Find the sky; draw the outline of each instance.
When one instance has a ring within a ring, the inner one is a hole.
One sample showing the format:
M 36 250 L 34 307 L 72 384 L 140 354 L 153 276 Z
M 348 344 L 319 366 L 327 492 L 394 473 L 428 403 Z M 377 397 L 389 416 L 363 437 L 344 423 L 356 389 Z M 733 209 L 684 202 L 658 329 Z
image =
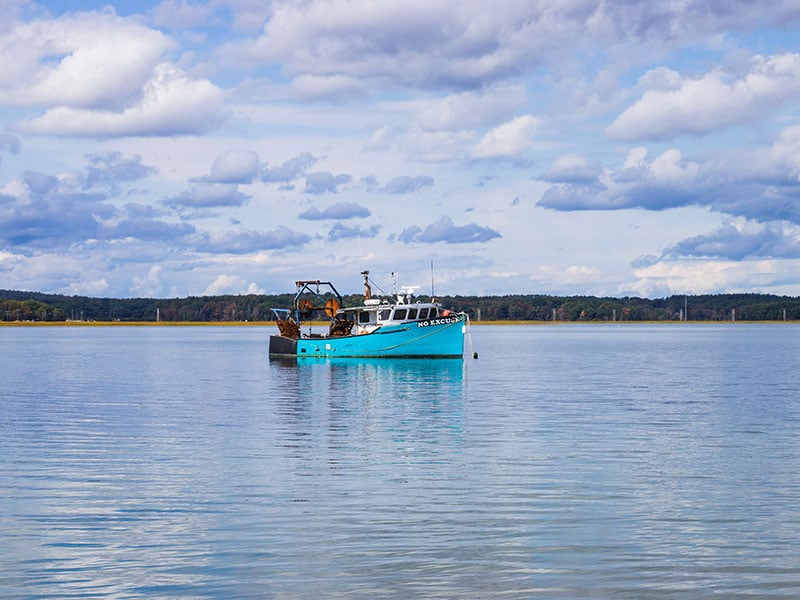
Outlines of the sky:
M 341 293 L 358 293 L 363 269 L 387 292 L 395 272 L 398 286 L 445 295 L 535 294 L 664 297 L 674 294 L 756 292 L 800 296 L 800 0 L 683 0 L 679 1 L 587 0 L 174 0 L 62 1 L 3 0 L 0 4 L 0 288 L 97 297 L 158 297 L 293 292 L 297 279 L 332 280 Z

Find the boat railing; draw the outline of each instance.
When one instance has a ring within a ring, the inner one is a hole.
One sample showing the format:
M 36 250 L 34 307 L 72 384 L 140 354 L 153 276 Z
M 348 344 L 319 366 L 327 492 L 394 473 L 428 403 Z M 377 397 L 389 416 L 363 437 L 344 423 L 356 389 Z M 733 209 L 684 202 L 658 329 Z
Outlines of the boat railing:
M 271 310 L 275 316 L 276 320 L 287 320 L 289 317 L 291 312 L 289 309 L 281 308 L 271 308 Z

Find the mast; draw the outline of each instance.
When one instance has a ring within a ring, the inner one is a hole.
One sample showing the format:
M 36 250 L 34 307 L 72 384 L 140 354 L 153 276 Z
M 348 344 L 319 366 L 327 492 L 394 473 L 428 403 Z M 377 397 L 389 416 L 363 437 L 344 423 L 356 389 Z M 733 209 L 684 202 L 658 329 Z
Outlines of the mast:
M 365 300 L 369 300 L 371 297 L 371 288 L 369 284 L 369 272 L 370 271 L 366 270 L 361 272 L 364 277 L 365 296 Z

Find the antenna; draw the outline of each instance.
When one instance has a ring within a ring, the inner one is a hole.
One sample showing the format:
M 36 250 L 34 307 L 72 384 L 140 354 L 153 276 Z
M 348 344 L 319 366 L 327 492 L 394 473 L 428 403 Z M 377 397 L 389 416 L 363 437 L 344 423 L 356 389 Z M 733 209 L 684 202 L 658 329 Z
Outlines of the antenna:
M 434 262 L 435 261 L 431 260 L 431 298 L 435 297 L 434 276 Z

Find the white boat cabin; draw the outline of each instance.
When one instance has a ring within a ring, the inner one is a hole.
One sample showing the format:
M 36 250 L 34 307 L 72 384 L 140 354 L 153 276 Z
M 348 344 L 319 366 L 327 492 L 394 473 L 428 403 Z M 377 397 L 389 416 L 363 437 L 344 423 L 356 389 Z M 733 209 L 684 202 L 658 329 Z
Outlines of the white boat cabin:
M 390 304 L 388 300 L 372 299 L 365 300 L 364 305 L 359 307 L 345 308 L 338 311 L 337 316 L 354 322 L 355 334 L 363 334 L 370 333 L 381 327 L 428 320 L 449 315 L 450 311 L 442 309 L 440 304 L 436 303 L 412 302 L 407 304 L 404 296 L 398 295 L 396 303 Z

